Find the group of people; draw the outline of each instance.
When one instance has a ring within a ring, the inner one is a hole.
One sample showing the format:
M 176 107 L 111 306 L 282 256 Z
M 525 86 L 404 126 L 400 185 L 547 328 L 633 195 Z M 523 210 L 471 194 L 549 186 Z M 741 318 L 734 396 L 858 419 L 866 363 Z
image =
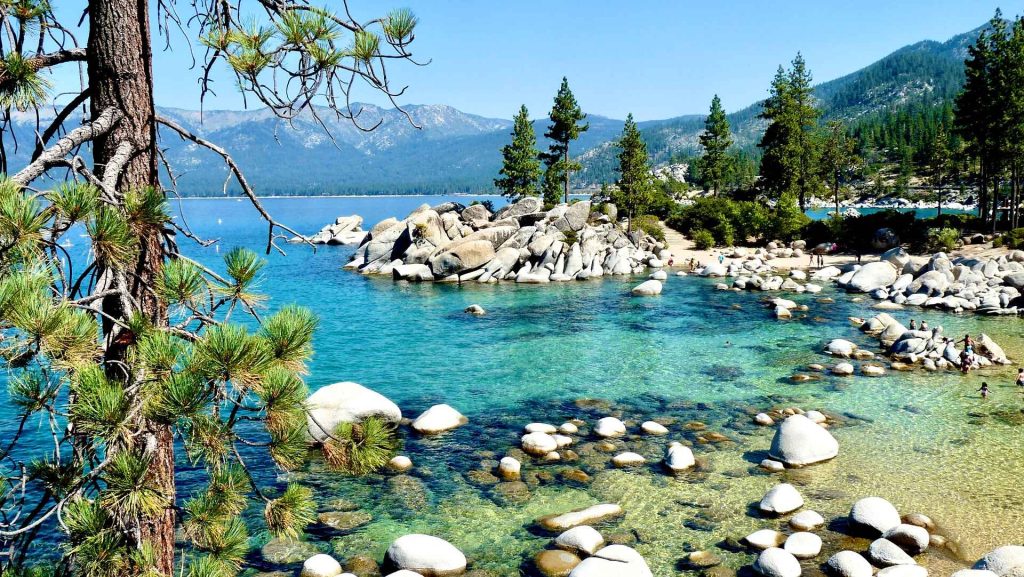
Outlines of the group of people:
M 963 344 L 963 348 L 959 355 L 960 369 L 963 374 L 969 373 L 971 369 L 977 367 L 977 359 L 975 349 L 976 344 L 974 340 L 969 334 L 965 334 L 963 338 L 955 342 L 956 345 Z M 925 331 L 929 330 L 927 321 L 922 321 L 919 327 L 915 319 L 910 319 L 909 324 L 909 330 L 920 330 Z M 1019 368 L 1015 380 L 1015 385 L 1024 390 L 1024 368 Z M 987 382 L 982 382 L 981 387 L 977 390 L 981 395 L 982 398 L 987 398 L 992 390 Z

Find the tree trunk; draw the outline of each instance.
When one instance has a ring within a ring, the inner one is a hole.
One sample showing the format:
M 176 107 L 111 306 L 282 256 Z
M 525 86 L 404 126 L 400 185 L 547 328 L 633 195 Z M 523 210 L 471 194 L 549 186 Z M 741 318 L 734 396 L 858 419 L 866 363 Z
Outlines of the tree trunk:
M 88 72 L 91 95 L 91 113 L 94 118 L 103 110 L 115 106 L 124 116 L 114 129 L 93 143 L 94 170 L 102 179 L 104 170 L 122 143 L 130 143 L 132 152 L 116 182 L 117 195 L 121 200 L 128 190 L 159 185 L 156 150 L 156 128 L 153 96 L 151 35 L 147 0 L 90 0 L 89 7 Z M 147 421 L 140 424 L 145 431 L 136 449 L 144 452 L 150 459 L 150 483 L 163 494 L 167 504 L 162 514 L 152 518 L 130 520 L 130 535 L 139 543 L 150 543 L 156 554 L 156 568 L 162 574 L 172 576 L 174 559 L 175 493 L 173 436 L 169 426 Z M 166 306 L 153 292 L 154 280 L 161 274 L 164 255 L 160 229 L 150 228 L 135 230 L 139 244 L 138 258 L 131 270 L 122 274 L 129 293 L 152 324 L 158 327 L 168 325 Z M 124 378 L 113 361 L 123 361 L 133 336 L 128 334 L 108 345 L 105 356 L 110 373 Z M 117 298 L 103 300 L 103 311 L 115 319 L 127 316 Z M 105 332 L 115 329 L 111 325 Z
M 564 156 L 564 201 L 567 205 L 569 201 L 570 176 L 569 165 L 569 147 L 567 141 Z
M 992 201 L 991 224 L 991 230 L 992 234 L 995 234 L 997 227 L 999 204 L 1000 180 L 998 176 L 993 176 Z
M 838 219 L 840 216 L 839 188 L 839 182 L 837 177 L 834 181 L 833 186 L 835 205 L 836 218 Z
M 982 223 L 987 222 L 988 208 L 987 173 L 984 161 L 982 161 L 979 166 L 980 172 L 980 189 L 978 201 L 979 213 L 979 217 Z
M 943 192 L 940 186 L 937 190 L 936 196 L 937 200 L 937 218 L 942 216 L 942 204 Z

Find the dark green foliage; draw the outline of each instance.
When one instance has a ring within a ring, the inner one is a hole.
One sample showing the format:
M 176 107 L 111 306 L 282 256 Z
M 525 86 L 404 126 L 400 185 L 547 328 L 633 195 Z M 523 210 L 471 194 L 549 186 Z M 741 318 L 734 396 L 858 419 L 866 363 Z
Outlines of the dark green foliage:
M 948 228 L 933 228 L 928 231 L 927 244 L 927 248 L 929 252 L 940 252 L 938 251 L 948 252 L 957 248 L 960 242 L 960 233 L 956 229 Z
M 666 222 L 672 228 L 692 237 L 698 231 L 703 230 L 712 235 L 715 244 L 724 245 L 743 244 L 751 240 L 756 242 L 774 238 L 787 238 L 795 234 L 809 221 L 797 210 L 797 214 L 792 214 L 793 206 L 786 210 L 782 210 L 781 203 L 775 208 L 768 208 L 763 202 L 747 201 L 738 201 L 723 197 L 699 198 L 693 204 L 679 208 Z
M 334 469 L 351 474 L 361 475 L 376 471 L 384 467 L 397 451 L 398 445 L 396 430 L 392 424 L 380 417 L 369 417 L 358 423 L 341 423 L 322 447 L 326 462 Z
M 561 86 L 555 98 L 550 114 L 551 123 L 544 135 L 550 141 L 548 152 L 540 154 L 546 166 L 544 191 L 545 203 L 551 202 L 556 184 L 562 187 L 564 202 L 568 202 L 570 175 L 581 168 L 580 163 L 570 160 L 570 143 L 579 138 L 580 134 L 589 130 L 589 124 L 579 124 L 586 118 L 569 87 L 567 78 L 563 77 Z
M 698 250 L 707 250 L 715 246 L 715 239 L 711 232 L 704 229 L 696 229 L 690 233 L 691 238 Z
M 839 198 L 840 188 L 845 185 L 853 178 L 857 160 L 855 156 L 853 140 L 848 137 L 845 125 L 838 121 L 830 121 L 827 125 L 823 134 L 819 136 L 820 142 L 819 170 L 822 178 L 832 191 L 836 214 L 840 213 L 840 203 Z
M 648 214 L 638 216 L 633 219 L 633 226 L 634 230 L 639 230 L 661 242 L 665 242 L 665 234 L 657 216 Z
M 1014 249 L 1024 249 L 1024 228 L 1016 228 L 1005 233 L 998 238 L 994 242 L 998 241 L 998 244 L 1007 248 Z
M 629 220 L 628 226 L 631 231 L 633 217 L 644 212 L 648 207 L 654 195 L 655 190 L 646 145 L 630 113 L 627 118 L 619 144 L 621 151 L 619 155 L 619 178 L 616 183 L 617 188 L 611 191 L 611 201 L 621 210 Z
M 705 130 L 700 136 L 700 141 L 704 152 L 699 161 L 699 165 L 703 180 L 706 189 L 714 191 L 716 194 L 724 188 L 731 169 L 732 159 L 727 150 L 734 144 L 731 136 L 729 122 L 722 107 L 719 97 L 715 95 L 712 101 L 709 113 L 705 122 Z
M 540 169 L 539 152 L 536 148 L 536 138 L 527 108 L 524 104 L 515 117 L 511 144 L 502 147 L 503 166 L 500 172 L 502 176 L 493 182 L 503 196 L 512 201 L 528 196 L 538 196 L 538 181 L 540 177 Z

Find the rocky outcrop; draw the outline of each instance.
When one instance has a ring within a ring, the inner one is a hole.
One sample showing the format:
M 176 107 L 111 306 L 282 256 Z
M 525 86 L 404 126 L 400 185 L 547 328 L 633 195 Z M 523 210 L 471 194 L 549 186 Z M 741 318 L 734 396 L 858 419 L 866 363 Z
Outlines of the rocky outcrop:
M 368 232 L 361 228 L 364 219 L 357 215 L 338 217 L 334 223 L 325 226 L 317 233 L 305 240 L 313 244 L 346 245 L 357 245 L 362 243 Z M 292 242 L 303 242 L 302 238 L 295 237 Z
M 838 455 L 839 448 L 838 443 L 826 429 L 801 414 L 797 414 L 789 417 L 778 427 L 772 441 L 769 453 L 771 457 L 791 466 L 803 466 L 831 459 Z
M 909 256 L 900 248 L 895 248 L 883 254 L 879 263 L 870 263 L 856 269 L 849 278 L 839 277 L 836 284 L 851 291 L 868 293 L 873 298 L 897 305 L 921 306 L 956 312 L 970 311 L 990 315 L 1015 315 L 1024 310 L 1024 299 L 1020 298 L 1024 286 L 1024 264 L 1013 258 L 1011 254 L 988 258 L 958 257 L 950 259 L 945 253 L 936 253 L 926 260 Z
M 653 261 L 664 244 L 639 231 L 628 233 L 607 218 L 594 215 L 590 201 L 559 205 L 545 212 L 539 199 L 528 197 L 502 208 L 492 215 L 482 204 L 465 207 L 456 203 L 446 203 L 433 207 L 424 204 L 402 220 L 390 219 L 381 222 L 365 235 L 346 268 L 369 274 L 390 274 L 397 280 L 423 281 L 480 282 L 514 281 L 521 283 L 543 283 L 585 279 L 593 277 L 639 273 Z
M 958 345 L 962 342 L 944 335 L 942 327 L 936 327 L 926 330 L 909 330 L 887 313 L 881 313 L 863 322 L 860 326 L 861 331 L 877 336 L 882 347 L 893 360 L 909 365 L 919 364 L 930 371 L 954 368 L 960 368 L 964 361 L 969 363 L 968 368 L 980 368 L 995 364 L 1004 365 L 1012 364 L 1001 347 L 984 332 L 973 339 L 974 349 L 971 355 L 962 355 L 963 351 Z M 868 366 L 862 364 L 862 370 Z

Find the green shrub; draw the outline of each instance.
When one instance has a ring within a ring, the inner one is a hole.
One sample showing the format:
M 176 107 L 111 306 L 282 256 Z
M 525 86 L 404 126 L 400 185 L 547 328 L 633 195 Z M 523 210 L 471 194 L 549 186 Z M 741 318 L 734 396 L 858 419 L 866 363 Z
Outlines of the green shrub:
M 578 233 L 574 230 L 570 229 L 563 232 L 564 242 L 566 245 L 571 246 L 578 241 Z
M 999 248 L 1003 246 L 1004 244 L 1004 240 L 1002 236 L 998 237 L 996 237 L 992 242 L 992 246 L 995 248 Z
M 664 231 L 659 223 L 658 217 L 650 214 L 634 217 L 631 227 L 635 230 L 640 230 L 661 242 L 665 242 L 665 236 Z
M 927 248 L 931 252 L 936 252 L 940 251 L 947 252 L 954 250 L 958 246 L 960 239 L 960 234 L 958 230 L 951 228 L 942 228 L 938 229 L 929 229 L 928 234 Z
M 995 240 L 1001 241 L 998 246 L 1003 246 L 1012 249 L 1024 248 L 1024 228 L 1016 228 L 1004 234 Z M 993 246 L 996 246 L 995 241 L 993 241 Z
M 717 224 L 713 230 L 713 236 L 720 245 L 726 246 L 730 246 L 734 245 L 735 235 L 733 226 L 728 220 L 722 220 Z
M 699 250 L 707 250 L 711 248 L 715 245 L 715 239 L 711 232 L 705 229 L 696 229 L 691 234 L 691 238 L 695 244 L 695 247 Z
M 396 453 L 399 445 L 396 428 L 391 423 L 380 417 L 371 416 L 358 423 L 340 423 L 331 437 L 323 443 L 322 448 L 325 460 L 332 469 L 354 475 L 363 475 L 382 469 Z
M 804 229 L 811 221 L 800 209 L 795 198 L 792 194 L 783 194 L 776 205 L 770 227 L 772 238 L 785 241 L 793 240 L 799 237 Z

